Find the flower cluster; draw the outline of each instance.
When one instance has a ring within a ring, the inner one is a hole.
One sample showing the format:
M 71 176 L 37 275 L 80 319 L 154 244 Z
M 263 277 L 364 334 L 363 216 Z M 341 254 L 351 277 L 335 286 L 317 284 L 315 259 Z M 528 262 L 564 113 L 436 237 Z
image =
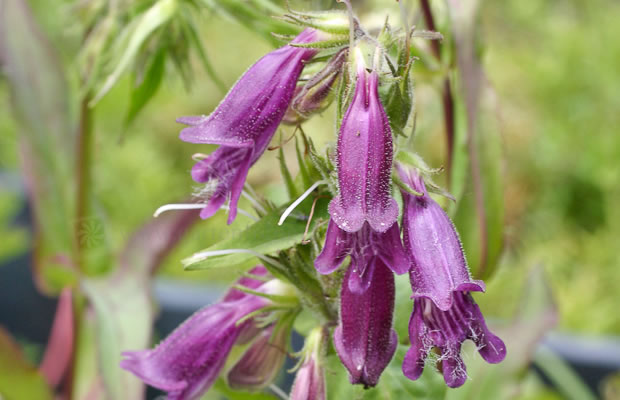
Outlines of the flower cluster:
M 312 113 L 322 110 L 339 77 L 348 77 L 350 89 L 339 92 L 342 115 L 335 154 L 335 166 L 324 180 L 337 180 L 337 193 L 330 193 L 329 218 L 321 251 L 310 250 L 318 276 L 304 266 L 289 275 L 280 268 L 276 279 L 260 266 L 250 272 L 265 279 L 244 278 L 218 303 L 200 310 L 153 350 L 126 353 L 122 365 L 148 383 L 168 392 L 170 399 L 197 399 L 221 374 L 231 388 L 260 389 L 271 382 L 282 365 L 290 329 L 300 307 L 317 299 L 303 296 L 308 284 L 284 283 L 288 276 L 307 277 L 325 290 L 329 276 L 345 264 L 344 273 L 332 275 L 339 286 L 338 314 L 330 320 L 329 312 L 307 338 L 291 395 L 291 399 L 325 399 L 326 393 L 323 367 L 328 329 L 333 329 L 333 345 L 353 384 L 374 387 L 396 351 L 398 340 L 393 324 L 396 291 L 394 274 L 409 274 L 413 295 L 413 310 L 409 324 L 410 348 L 401 367 L 406 378 L 418 380 L 428 358 L 435 349 L 447 387 L 458 387 L 466 381 L 466 369 L 460 354 L 462 342 L 470 338 L 488 363 L 502 362 L 506 353 L 504 342 L 488 330 L 484 319 L 470 292 L 484 292 L 484 282 L 472 280 L 456 229 L 441 206 L 429 195 L 421 171 L 414 165 L 394 163 L 394 134 L 379 92 L 382 78 L 381 61 L 385 51 L 378 45 L 374 50 L 374 62 L 370 69 L 360 47 L 351 48 L 341 43 L 329 52 L 320 71 L 304 83 L 297 84 L 306 64 L 322 50 L 312 44 L 329 39 L 330 33 L 308 27 L 289 44 L 264 56 L 241 77 L 219 106 L 207 117 L 182 117 L 178 121 L 190 126 L 181 131 L 181 140 L 220 145 L 216 151 L 193 166 L 192 178 L 205 185 L 202 218 L 209 218 L 229 199 L 229 224 L 236 218 L 237 206 L 248 171 L 266 149 L 280 122 L 299 124 Z M 292 307 L 276 303 L 284 286 L 297 287 L 294 297 L 305 298 Z M 392 176 L 397 175 L 402 197 L 402 211 L 393 195 Z M 234 346 L 245 349 L 239 358 L 228 360 Z M 315 234 L 320 242 L 323 230 L 317 228 Z M 303 194 L 312 193 L 318 182 Z M 349 67 L 355 74 L 344 74 Z

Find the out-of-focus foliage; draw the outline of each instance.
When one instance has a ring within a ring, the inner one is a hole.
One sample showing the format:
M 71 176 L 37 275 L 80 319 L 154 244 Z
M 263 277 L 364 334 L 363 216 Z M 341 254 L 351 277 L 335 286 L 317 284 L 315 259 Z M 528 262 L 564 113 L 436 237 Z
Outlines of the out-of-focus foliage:
M 498 96 L 506 162 L 505 189 L 507 234 L 505 245 L 508 251 L 486 295 L 478 299 L 484 308 L 499 316 L 510 314 L 502 304 L 515 302 L 518 285 L 528 267 L 540 262 L 549 273 L 552 287 L 558 298 L 561 327 L 572 331 L 610 334 L 620 331 L 620 318 L 615 311 L 620 300 L 614 286 L 620 279 L 619 259 L 612 250 L 620 234 L 620 214 L 614 205 L 620 197 L 618 189 L 620 138 L 613 132 L 619 123 L 620 98 L 616 71 L 620 63 L 620 49 L 609 45 L 609 38 L 620 36 L 620 27 L 614 22 L 620 6 L 612 0 L 588 2 L 535 0 L 531 1 L 482 2 L 479 32 L 485 37 L 482 58 L 487 75 Z M 128 101 L 129 80 L 125 77 L 96 107 L 95 191 L 108 222 L 113 225 L 108 238 L 114 248 L 161 204 L 184 198 L 192 184 L 187 173 L 193 162 L 185 156 L 196 151 L 209 152 L 209 146 L 200 149 L 178 140 L 175 117 L 210 112 L 222 97 L 211 79 L 198 75 L 190 92 L 186 93 L 179 78 L 167 71 L 164 83 L 121 146 L 118 142 Z M 207 15 L 199 30 L 207 52 L 214 56 L 213 66 L 227 87 L 231 85 L 242 71 L 271 46 L 234 22 Z M 440 109 L 437 97 L 425 83 L 427 73 L 420 63 L 413 68 L 416 87 L 417 139 L 432 166 L 439 166 L 444 155 Z M 219 217 L 205 222 L 174 251 L 163 271 L 189 279 L 212 278 L 224 272 L 181 273 L 179 259 L 230 234 Z M 16 125 L 5 107 L 0 115 L 3 173 L 16 169 Z M 62 25 L 46 18 L 50 15 L 62 15 L 59 10 L 43 13 L 44 3 L 32 1 L 36 13 L 58 47 L 64 56 L 68 50 L 61 39 L 68 34 Z M 268 152 L 249 175 L 251 184 L 263 186 L 280 178 L 272 167 L 275 152 Z M 331 114 L 327 112 L 323 121 L 312 121 L 306 130 L 319 133 L 316 142 L 333 141 Z M 15 197 L 2 190 L 4 210 L 17 210 Z M 396 5 L 382 3 L 396 21 Z M 293 145 L 284 148 L 288 159 L 294 160 Z M 239 230 L 250 222 L 242 219 L 231 228 Z M 267 192 L 285 194 L 275 185 Z M 224 33 L 231 28 L 235 35 Z M 0 90 L 6 95 L 6 84 Z
M 510 318 L 522 299 L 520 292 L 530 268 L 541 264 L 556 297 L 559 329 L 589 334 L 617 334 L 620 330 L 620 294 L 616 288 L 620 278 L 620 259 L 616 250 L 620 229 L 620 212 L 615 206 L 620 200 L 620 136 L 615 132 L 620 124 L 620 47 L 613 44 L 620 35 L 620 4 L 612 0 L 529 0 L 487 1 L 483 1 L 476 31 L 483 45 L 473 50 L 480 58 L 495 97 L 486 115 L 478 119 L 478 130 L 492 134 L 490 157 L 502 146 L 506 163 L 502 183 L 499 169 L 487 171 L 494 186 L 493 205 L 502 189 L 505 206 L 494 215 L 506 222 L 505 253 L 485 295 L 475 297 L 487 315 Z M 214 148 L 180 142 L 175 117 L 210 113 L 222 98 L 222 87 L 229 87 L 249 65 L 277 43 L 268 32 L 284 29 L 278 21 L 258 27 L 253 5 L 268 6 L 270 2 L 160 1 L 137 2 L 126 15 L 147 13 L 158 5 L 182 8 L 158 9 L 162 20 L 154 27 L 141 27 L 138 17 L 132 26 L 121 24 L 104 36 L 106 55 L 96 73 L 109 79 L 109 93 L 98 102 L 94 112 L 91 188 L 96 219 L 88 228 L 89 238 L 120 253 L 128 237 L 151 216 L 157 206 L 187 198 L 193 184 L 188 173 L 193 163 L 188 154 L 209 152 Z M 75 368 L 83 374 L 75 381 L 76 394 L 114 390 L 128 375 L 124 372 L 96 381 L 100 352 L 107 352 L 104 364 L 118 364 L 118 349 L 148 341 L 148 332 L 135 332 L 137 338 L 119 338 L 115 327 L 131 317 L 113 310 L 144 281 L 144 259 L 130 265 L 139 270 L 116 294 L 111 290 L 116 274 L 95 282 L 85 290 L 93 304 L 84 311 L 76 348 L 84 350 Z M 8 85 L 0 82 L 0 248 L 0 260 L 25 248 L 25 228 L 8 225 L 22 205 L 8 177 L 17 172 L 18 127 L 7 103 Z M 412 67 L 417 120 L 416 144 L 432 166 L 439 167 L 445 155 L 441 109 L 437 92 L 429 83 L 444 77 L 441 68 L 426 68 L 437 61 L 423 58 Z M 180 260 L 244 229 L 253 221 L 242 216 L 228 228 L 222 213 L 196 227 L 167 258 L 160 273 L 181 278 L 228 281 L 235 272 L 222 267 L 201 272 L 184 272 Z M 59 51 L 62 68 L 44 70 L 48 73 L 70 72 L 99 50 L 94 41 L 89 54 L 73 59 L 80 44 L 63 7 L 35 0 L 29 2 L 51 45 Z M 18 98 L 18 109 L 35 116 L 53 113 L 64 131 L 73 134 L 77 110 L 63 103 L 87 94 L 78 90 L 79 82 L 56 75 L 45 82 L 59 86 L 34 100 Z M 276 151 L 268 151 L 251 172 L 248 180 L 280 205 L 288 200 L 276 166 Z M 332 109 L 303 127 L 316 143 L 335 141 Z M 478 266 L 481 256 L 471 240 L 479 227 L 475 220 L 460 217 L 458 209 L 455 220 L 463 234 L 471 265 Z M 72 217 L 61 213 L 63 200 L 50 195 L 39 208 L 51 209 L 49 227 Z M 555 398 L 555 394 L 541 390 L 536 377 L 528 376 L 521 388 L 523 398 Z M 54 126 L 30 126 L 30 145 L 45 146 L 58 138 L 39 133 L 61 129 Z M 179 40 L 196 35 L 205 47 L 163 58 Z M 360 9 L 383 8 L 398 22 L 397 6 L 390 0 L 367 1 Z M 405 340 L 408 301 L 401 301 L 396 312 L 400 340 Z M 38 159 L 38 172 L 71 175 L 76 171 Z M 421 380 L 428 391 L 411 393 L 403 386 L 403 393 L 430 397 L 436 389 L 431 367 Z M 34 368 L 25 364 L 23 379 L 32 380 L 31 390 L 47 391 Z M 152 319 L 152 307 L 147 296 L 134 299 L 147 314 L 142 316 L 147 325 Z M 438 29 L 448 31 L 451 25 L 440 2 L 433 2 L 439 9 Z M 47 227 L 58 234 L 50 236 L 61 243 L 60 248 L 70 248 L 71 234 Z M 346 381 L 340 363 L 327 372 L 329 381 Z M 196 5 L 222 9 L 223 13 L 189 15 Z M 46 50 L 32 48 L 38 42 L 29 41 L 20 49 L 44 58 Z M 492 234 L 495 241 L 487 256 L 497 259 L 502 238 Z M 381 384 L 397 384 L 391 375 L 399 364 L 393 361 Z M 58 282 L 57 288 L 73 282 L 74 276 L 57 276 L 49 281 Z M 288 160 L 296 159 L 293 141 L 282 148 Z M 483 390 L 495 391 L 487 382 L 494 376 L 482 371 Z M 459 105 L 461 132 L 466 133 L 464 104 Z M 130 134 L 118 143 L 127 122 L 135 119 Z M 476 398 L 463 390 L 451 395 L 457 398 Z M 84 86 L 95 96 L 101 85 Z M 471 373 L 476 376 L 478 364 L 471 363 Z M 187 71 L 196 73 L 188 86 Z M 515 347 L 509 346 L 508 367 Z M 288 137 L 292 128 L 283 128 L 283 137 Z M 105 264 L 96 275 L 114 267 Z M 139 73 L 126 74 L 132 64 Z M 415 45 L 426 46 L 422 39 L 414 39 Z M 446 63 L 458 63 L 448 53 Z M 376 390 L 363 395 L 375 399 Z M 60 185 L 53 190 L 71 192 Z M 448 37 L 443 48 L 452 46 Z M 242 200 L 240 207 L 252 208 Z M 459 89 L 457 76 L 453 88 Z M 397 282 L 406 287 L 406 279 Z

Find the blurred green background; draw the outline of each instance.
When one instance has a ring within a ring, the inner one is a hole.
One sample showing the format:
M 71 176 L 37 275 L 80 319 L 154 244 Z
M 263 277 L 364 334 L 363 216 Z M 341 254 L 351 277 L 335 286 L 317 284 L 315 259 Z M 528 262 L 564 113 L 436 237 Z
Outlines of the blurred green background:
M 619 180 L 620 136 L 613 131 L 620 125 L 620 48 L 614 41 L 620 36 L 620 3 L 613 0 L 530 0 L 488 1 L 482 1 L 481 28 L 484 66 L 500 100 L 505 156 L 506 250 L 497 274 L 489 281 L 487 294 L 476 297 L 486 314 L 504 318 L 513 314 L 527 271 L 536 266 L 543 266 L 558 302 L 561 330 L 586 334 L 609 335 L 620 334 L 620 290 L 620 257 L 617 249 L 620 242 L 620 212 L 615 206 L 620 200 Z M 127 106 L 130 81 L 126 78 L 95 107 L 94 185 L 99 213 L 109 226 L 107 241 L 112 249 L 119 249 L 133 231 L 148 220 L 159 205 L 188 199 L 195 187 L 189 175 L 192 153 L 212 151 L 210 147 L 181 142 L 177 137 L 181 127 L 173 121 L 181 115 L 209 114 L 225 94 L 197 67 L 198 75 L 188 89 L 170 68 L 158 93 L 126 131 L 122 125 Z M 24 199 L 13 177 L 18 173 L 17 142 L 18 126 L 11 113 L 6 84 L 0 80 L 0 259 L 7 259 L 28 249 L 29 238 L 25 228 L 10 225 L 15 214 L 22 208 Z M 247 67 L 272 47 L 235 22 L 207 16 L 201 29 L 205 46 L 219 76 L 228 88 Z M 231 272 L 224 270 L 184 273 L 179 260 L 242 228 L 251 222 L 241 215 L 231 227 L 226 226 L 223 212 L 197 225 L 167 260 L 161 274 L 189 280 L 229 280 Z M 440 166 L 444 152 L 440 108 L 436 91 L 417 75 L 415 65 L 419 152 L 435 167 Z M 79 44 L 68 21 L 67 4 L 52 8 L 43 0 L 29 1 L 41 25 L 58 50 L 69 73 Z M 286 199 L 273 151 L 266 154 L 250 173 L 249 182 L 275 199 Z M 319 142 L 335 141 L 334 118 L 330 111 L 305 126 L 305 131 Z M 385 8 L 398 22 L 397 5 L 392 1 L 377 1 L 373 6 Z M 294 147 L 290 143 L 286 150 L 292 165 Z

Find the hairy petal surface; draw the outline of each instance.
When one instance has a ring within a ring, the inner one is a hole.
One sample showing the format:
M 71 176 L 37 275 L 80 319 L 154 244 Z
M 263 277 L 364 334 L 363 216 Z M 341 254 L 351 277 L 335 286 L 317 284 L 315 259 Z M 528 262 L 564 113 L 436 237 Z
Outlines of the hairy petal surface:
M 230 196 L 230 210 L 228 223 L 232 223 L 236 216 L 237 203 L 249 169 L 264 152 L 290 104 L 299 77 L 307 61 L 317 53 L 317 49 L 296 47 L 287 45 L 267 54 L 258 61 L 241 77 L 214 111 L 208 116 L 181 117 L 177 121 L 190 126 L 181 131 L 180 138 L 185 142 L 216 144 L 222 146 L 206 159 L 197 163 L 192 171 L 192 177 L 198 182 L 202 183 L 215 180 L 217 184 L 205 194 L 210 200 L 201 214 L 202 219 L 210 217 L 220 208 L 226 199 Z M 291 43 L 308 43 L 320 39 L 323 34 L 315 30 L 307 28 Z
M 452 292 L 457 291 L 485 291 L 484 282 L 477 280 L 472 280 L 458 234 L 453 224 L 441 206 L 431 198 L 427 191 L 421 176 L 415 170 L 408 170 L 399 165 L 397 169 L 402 180 L 407 183 L 415 190 L 423 195 L 418 197 L 401 190 L 403 201 L 403 240 L 407 253 L 411 260 L 410 277 L 414 297 L 426 297 L 432 300 L 438 308 L 444 311 L 449 309 L 452 305 Z
M 391 177 L 393 149 L 391 132 L 386 114 L 380 102 L 378 92 L 378 77 L 376 72 L 367 73 L 360 62 L 357 74 L 357 81 L 354 96 L 342 122 L 337 147 L 337 158 L 339 189 L 339 195 L 330 202 L 329 209 L 330 215 L 341 229 L 351 233 L 360 230 L 366 221 L 376 232 L 384 232 L 392 226 L 398 217 L 398 207 L 396 202 L 391 196 Z
M 243 341 L 249 334 L 256 335 L 256 329 L 252 320 L 237 324 L 240 318 L 267 305 L 269 301 L 261 297 L 247 294 L 232 288 L 221 301 L 198 311 L 188 319 L 155 348 L 151 350 L 124 352 L 121 367 L 131 372 L 148 384 L 167 392 L 169 399 L 182 400 L 199 398 L 213 383 L 222 369 L 230 351 L 237 341 Z M 269 282 L 265 283 L 260 280 L 244 277 L 237 283 L 260 291 L 268 288 Z M 252 270 L 255 275 L 266 275 L 265 267 L 259 266 Z
M 337 352 L 342 362 L 349 372 L 350 381 L 354 384 L 362 384 L 369 388 L 376 385 L 381 374 L 392 358 L 397 346 L 397 334 L 392 328 L 392 320 L 394 305 L 395 287 L 393 273 L 378 259 L 375 264 L 373 277 L 369 288 L 362 293 L 356 293 L 350 290 L 347 282 L 353 273 L 351 266 L 347 271 L 341 292 L 341 302 L 340 323 L 334 333 L 334 344 Z

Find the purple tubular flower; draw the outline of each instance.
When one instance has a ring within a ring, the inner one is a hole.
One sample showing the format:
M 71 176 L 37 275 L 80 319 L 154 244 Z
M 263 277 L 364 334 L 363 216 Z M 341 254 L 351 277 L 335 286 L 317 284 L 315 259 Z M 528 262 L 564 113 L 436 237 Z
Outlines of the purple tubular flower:
M 326 398 L 325 378 L 323 370 L 314 358 L 310 358 L 305 361 L 297 372 L 290 396 L 290 400 L 325 400 Z
M 192 168 L 192 178 L 199 183 L 212 182 L 205 190 L 210 199 L 200 214 L 203 219 L 210 218 L 230 197 L 229 225 L 235 219 L 238 201 L 249 169 L 264 152 L 290 104 L 297 82 L 306 62 L 317 53 L 317 49 L 287 45 L 267 54 L 254 64 L 238 81 L 219 105 L 209 116 L 183 117 L 176 120 L 190 126 L 181 131 L 180 138 L 185 142 L 216 144 L 221 146 L 206 159 L 199 162 Z M 308 27 L 290 43 L 310 43 L 321 39 L 323 34 Z
M 425 360 L 433 346 L 440 350 L 440 357 L 445 383 L 452 388 L 462 386 L 467 378 L 466 367 L 460 355 L 462 342 L 469 339 L 475 343 L 483 359 L 490 363 L 499 363 L 505 358 L 506 350 L 504 342 L 487 328 L 484 318 L 478 306 L 468 292 L 454 291 L 452 305 L 447 311 L 442 311 L 428 298 L 416 298 L 414 302 L 414 310 L 409 323 L 409 334 L 411 342 L 411 347 L 406 354 L 402 367 L 404 375 L 412 380 L 418 379 L 423 371 Z
M 380 262 L 399 275 L 408 271 L 409 262 L 403 248 L 397 223 L 398 207 L 395 200 L 391 197 L 392 137 L 387 117 L 378 97 L 378 78 L 376 72 L 368 73 L 359 61 L 355 93 L 341 125 L 337 151 L 338 177 L 340 189 L 339 195 L 330 202 L 329 209 L 331 217 L 328 227 L 324 249 L 315 261 L 315 266 L 320 273 L 328 274 L 337 269 L 347 255 L 351 254 L 352 264 L 349 285 L 351 290 L 357 292 L 365 290 L 371 283 L 375 265 Z
M 249 319 L 240 324 L 236 324 L 241 318 L 269 304 L 265 298 L 247 294 L 236 289 L 231 289 L 221 301 L 198 311 L 181 325 L 154 349 L 150 350 L 125 352 L 121 367 L 131 372 L 148 384 L 167 392 L 169 400 L 197 399 L 210 387 L 221 371 L 231 349 L 236 342 L 246 341 L 249 336 L 254 336 L 257 329 L 253 321 Z M 269 292 L 271 281 L 265 283 L 258 279 L 242 278 L 238 284 L 260 291 Z M 251 272 L 256 275 L 266 275 L 266 270 L 261 266 L 254 268 Z
M 383 232 L 392 227 L 398 216 L 398 207 L 396 201 L 392 198 L 390 189 L 392 164 L 392 135 L 387 117 L 378 96 L 378 77 L 375 71 L 368 73 L 360 61 L 358 65 L 356 89 L 351 103 L 342 121 L 337 147 L 338 178 L 340 194 L 330 202 L 329 213 L 340 229 L 350 233 L 359 231 L 366 221 L 374 231 Z
M 414 301 L 414 310 L 409 323 L 409 333 L 411 346 L 403 362 L 403 373 L 410 379 L 417 380 L 423 371 L 425 360 L 433 347 L 438 348 L 445 382 L 450 387 L 459 387 L 464 383 L 467 377 L 465 365 L 460 355 L 461 346 L 463 341 L 470 339 L 476 344 L 481 355 L 488 363 L 499 363 L 505 358 L 506 348 L 502 340 L 488 330 L 483 315 L 470 294 L 471 291 L 484 291 L 485 287 L 482 281 L 472 280 L 470 275 L 457 232 L 444 210 L 429 196 L 422 178 L 416 171 L 397 165 L 398 172 L 402 180 L 423 196 L 416 196 L 402 191 L 404 212 L 403 225 L 405 248 L 411 260 L 410 278 Z
M 349 372 L 349 379 L 352 384 L 362 384 L 366 387 L 371 387 L 376 385 L 382 372 L 387 366 L 394 354 L 398 342 L 396 333 L 392 328 L 392 320 L 395 297 L 395 286 L 393 273 L 379 260 L 376 264 L 373 278 L 369 288 L 365 292 L 359 294 L 350 290 L 348 285 L 343 284 L 341 292 L 341 321 L 334 333 L 334 344 L 337 352 L 342 362 Z M 346 273 L 345 282 L 353 272 L 352 265 Z
M 430 197 L 421 176 L 413 170 L 408 170 L 397 164 L 397 169 L 401 179 L 413 189 L 423 195 L 418 197 L 401 190 L 403 201 L 403 239 L 406 251 L 411 260 L 410 276 L 413 292 L 412 298 L 423 297 L 429 298 L 444 312 L 452 306 L 452 291 L 485 291 L 484 282 L 477 280 L 472 280 L 469 271 L 458 234 L 450 219 L 441 206 Z
M 286 348 L 286 344 L 290 333 L 289 329 L 280 328 L 274 335 L 274 325 L 265 329 L 260 332 L 258 337 L 240 359 L 232 368 L 227 375 L 227 381 L 230 387 L 234 389 L 257 390 L 262 389 L 273 381 L 279 372 L 286 358 L 287 353 Z

